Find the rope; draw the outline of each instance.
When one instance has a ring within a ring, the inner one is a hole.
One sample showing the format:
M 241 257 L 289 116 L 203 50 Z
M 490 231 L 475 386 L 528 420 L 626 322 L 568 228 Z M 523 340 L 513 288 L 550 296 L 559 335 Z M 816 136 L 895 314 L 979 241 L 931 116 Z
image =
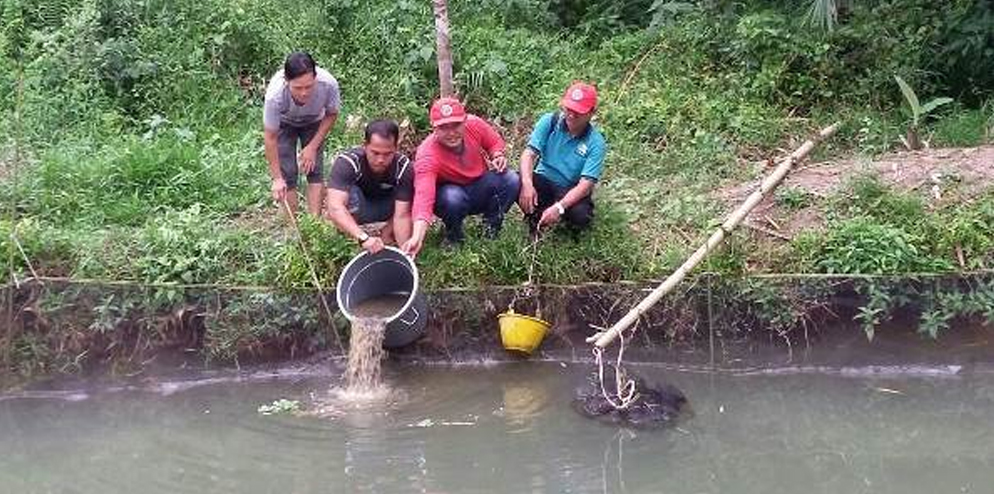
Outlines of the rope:
M 602 395 L 611 406 L 618 410 L 627 410 L 638 397 L 636 382 L 628 377 L 621 365 L 625 348 L 625 339 L 623 333 L 619 333 L 619 349 L 616 362 L 613 366 L 615 371 L 615 388 L 614 399 L 608 392 L 605 387 L 604 380 L 604 372 L 603 349 L 600 347 L 594 346 L 592 351 L 598 366 L 598 379 Z
M 30 260 L 19 241 L 13 228 L 11 229 L 10 239 L 20 253 L 31 273 L 33 279 L 38 279 L 38 276 Z M 16 276 L 13 272 L 12 262 L 10 267 L 11 271 L 11 275 L 17 288 L 20 287 Z
M 327 303 L 324 293 L 323 287 L 316 272 L 315 266 L 310 255 L 296 220 L 296 218 L 287 201 L 284 195 L 283 202 L 288 217 L 295 232 L 303 254 L 308 265 L 312 280 L 318 290 L 320 299 L 328 317 L 330 325 L 332 323 L 332 331 L 335 336 L 336 342 L 342 354 L 346 353 L 340 336 L 334 324 L 334 315 Z
M 542 237 L 538 232 L 530 245 L 525 247 L 524 252 L 531 248 L 531 258 L 528 270 L 527 280 L 524 282 L 525 289 L 523 293 L 524 296 L 530 296 L 534 289 L 534 269 L 537 263 L 538 245 Z M 512 299 L 508 306 L 508 311 L 513 311 L 515 305 L 522 295 L 516 290 Z M 536 308 L 536 316 L 541 319 L 540 308 Z

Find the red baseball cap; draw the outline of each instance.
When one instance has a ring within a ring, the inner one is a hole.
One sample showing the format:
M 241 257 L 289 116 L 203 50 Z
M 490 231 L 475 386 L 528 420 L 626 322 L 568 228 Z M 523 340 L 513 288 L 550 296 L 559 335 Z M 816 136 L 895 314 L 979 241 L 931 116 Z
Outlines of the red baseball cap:
M 464 107 L 456 98 L 444 97 L 435 101 L 430 110 L 430 119 L 432 127 L 437 127 L 445 124 L 466 121 L 467 115 Z
M 566 91 L 561 100 L 561 105 L 566 108 L 581 114 L 586 114 L 592 111 L 597 105 L 597 92 L 595 87 L 589 84 L 582 82 L 574 82 Z

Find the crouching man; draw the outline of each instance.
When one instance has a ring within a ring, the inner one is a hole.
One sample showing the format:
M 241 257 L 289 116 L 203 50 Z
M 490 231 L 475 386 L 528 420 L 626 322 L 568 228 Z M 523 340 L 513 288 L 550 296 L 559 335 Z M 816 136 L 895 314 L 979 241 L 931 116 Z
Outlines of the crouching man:
M 414 173 L 410 160 L 402 154 L 397 152 L 399 129 L 395 122 L 387 120 L 376 120 L 366 126 L 363 146 L 345 151 L 336 158 L 329 176 L 326 203 L 327 218 L 343 233 L 353 239 L 364 249 L 372 253 L 378 252 L 387 244 L 401 245 L 410 239 L 412 227 L 411 205 L 414 195 L 413 179 Z M 379 236 L 368 235 L 359 225 L 386 221 Z
M 464 221 L 467 216 L 479 214 L 483 219 L 484 236 L 489 239 L 495 239 L 501 230 L 505 215 L 518 197 L 520 182 L 518 174 L 508 168 L 505 154 L 505 143 L 498 132 L 489 123 L 474 115 L 468 115 L 462 104 L 454 98 L 441 98 L 432 105 L 429 113 L 433 131 L 419 146 L 415 160 L 415 189 L 413 234 L 403 248 L 412 257 L 421 250 L 429 226 L 434 216 L 441 218 L 445 226 L 445 245 L 456 246 L 464 241 Z
M 540 228 L 553 226 L 563 220 L 576 230 L 586 229 L 592 221 L 594 208 L 592 193 L 601 174 L 606 151 L 606 141 L 602 134 L 591 122 L 597 103 L 596 89 L 587 83 L 574 83 L 567 90 L 560 103 L 560 111 L 543 115 L 535 125 L 527 147 L 523 152 L 520 160 L 521 182 L 519 205 L 528 218 L 533 234 Z

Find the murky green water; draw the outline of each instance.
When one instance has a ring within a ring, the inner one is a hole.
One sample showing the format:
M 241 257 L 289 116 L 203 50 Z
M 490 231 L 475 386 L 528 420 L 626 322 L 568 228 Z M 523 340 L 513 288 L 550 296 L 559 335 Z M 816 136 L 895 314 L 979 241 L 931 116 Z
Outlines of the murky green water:
M 588 365 L 526 363 L 488 367 L 387 368 L 387 380 L 404 395 L 393 405 L 326 418 L 258 415 L 256 407 L 282 397 L 310 403 L 312 393 L 324 396 L 332 378 L 318 377 L 153 388 L 173 392 L 92 392 L 85 399 L 7 398 L 0 401 L 0 493 L 336 493 L 341 492 L 520 493 L 531 492 L 700 493 L 932 493 L 992 492 L 994 484 L 994 375 L 969 373 L 956 376 L 874 377 L 832 374 L 720 375 L 692 372 L 664 372 L 635 366 L 643 375 L 664 376 L 684 390 L 694 407 L 694 416 L 673 429 L 632 432 L 581 418 L 568 405 Z

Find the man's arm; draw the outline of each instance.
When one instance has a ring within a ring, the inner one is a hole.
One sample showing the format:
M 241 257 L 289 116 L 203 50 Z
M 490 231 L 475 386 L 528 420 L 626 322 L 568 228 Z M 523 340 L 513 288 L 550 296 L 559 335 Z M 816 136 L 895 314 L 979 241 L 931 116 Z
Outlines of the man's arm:
M 506 158 L 504 154 L 506 146 L 505 142 L 497 130 L 488 122 L 478 117 L 470 117 L 465 125 L 473 127 L 473 131 L 479 135 L 481 145 L 485 151 L 491 167 L 500 174 L 506 169 Z
M 539 226 L 553 225 L 560 220 L 563 212 L 576 203 L 591 194 L 596 184 L 594 180 L 584 177 L 579 180 L 576 186 L 570 189 L 562 199 L 548 208 L 543 212 L 539 222 Z
M 402 245 L 402 250 L 412 257 L 417 256 L 423 245 L 430 223 L 426 220 L 416 219 L 413 223 L 411 237 Z
M 337 120 L 338 113 L 327 112 L 319 124 L 318 129 L 315 135 L 301 151 L 299 158 L 301 170 L 304 174 L 310 173 L 316 162 L 317 151 L 334 125 Z
M 427 153 L 421 152 L 415 161 L 414 167 L 415 171 L 414 182 L 414 198 L 412 206 L 413 223 L 411 237 L 402 245 L 402 249 L 411 256 L 416 256 L 421 249 L 434 212 L 435 196 L 437 189 L 437 174 L 435 158 Z
M 545 146 L 555 123 L 555 114 L 549 113 L 540 118 L 536 123 L 530 136 L 529 141 L 520 158 L 520 168 L 521 190 L 519 194 L 519 206 L 525 214 L 532 214 L 537 204 L 537 194 L 534 187 L 533 176 L 536 160 Z
M 519 196 L 519 206 L 525 214 L 532 214 L 537 204 L 537 195 L 533 181 L 533 174 L 535 158 L 539 155 L 530 147 L 526 147 L 521 156 L 520 161 L 520 168 L 521 190 Z
M 392 222 L 394 235 L 398 246 L 404 245 L 412 236 L 412 205 L 410 201 L 401 201 L 399 200 L 394 202 L 394 212 Z
M 362 231 L 352 215 L 348 210 L 349 192 L 335 189 L 329 187 L 326 196 L 326 201 L 327 217 L 341 232 L 355 240 L 360 238 Z
M 559 201 L 565 210 L 591 194 L 595 188 L 596 182 L 588 178 L 584 177 L 579 180 L 576 186 L 570 189 L 564 197 Z
M 286 184 L 284 180 L 280 166 L 278 151 L 278 130 L 264 129 L 264 143 L 265 157 L 268 164 L 269 173 L 271 177 L 271 190 L 273 199 L 278 202 L 283 201 L 286 191 Z
M 328 219 L 341 231 L 348 236 L 358 242 L 363 232 L 348 209 L 349 192 L 329 187 L 326 196 L 326 206 Z M 370 237 L 360 244 L 365 249 L 372 253 L 376 253 L 383 248 L 382 240 L 377 237 Z

